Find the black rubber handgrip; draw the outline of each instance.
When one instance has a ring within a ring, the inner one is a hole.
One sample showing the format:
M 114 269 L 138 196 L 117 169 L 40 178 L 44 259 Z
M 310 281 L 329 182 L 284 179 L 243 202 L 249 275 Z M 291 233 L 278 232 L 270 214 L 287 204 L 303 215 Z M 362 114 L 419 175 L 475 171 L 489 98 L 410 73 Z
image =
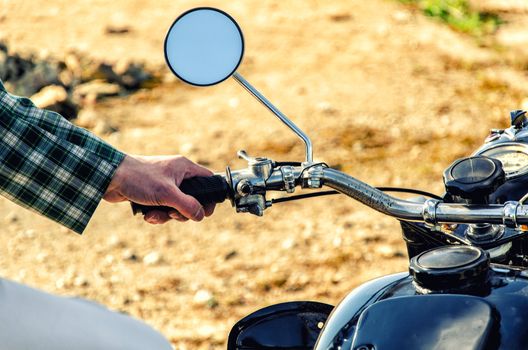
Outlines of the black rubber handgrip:
M 179 187 L 182 192 L 192 196 L 198 200 L 203 206 L 211 203 L 221 203 L 229 196 L 229 185 L 223 176 L 217 175 L 208 177 L 194 177 L 189 179 L 183 180 Z M 143 215 L 152 210 L 158 210 L 165 211 L 174 210 L 174 208 L 166 206 L 147 206 L 131 202 L 133 214 L 135 215 L 142 212 Z

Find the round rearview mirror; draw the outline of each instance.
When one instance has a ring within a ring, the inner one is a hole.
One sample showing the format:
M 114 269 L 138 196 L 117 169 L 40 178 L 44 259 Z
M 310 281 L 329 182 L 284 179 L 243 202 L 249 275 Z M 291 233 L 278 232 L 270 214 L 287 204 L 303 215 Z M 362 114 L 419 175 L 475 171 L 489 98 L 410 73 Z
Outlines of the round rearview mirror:
M 233 18 L 223 11 L 214 8 L 203 7 L 190 10 L 182 14 L 174 21 L 167 34 L 164 45 L 165 57 L 169 67 L 176 76 L 185 82 L 198 86 L 208 86 L 222 82 L 235 72 L 242 60 L 244 49 L 243 35 L 240 28 Z

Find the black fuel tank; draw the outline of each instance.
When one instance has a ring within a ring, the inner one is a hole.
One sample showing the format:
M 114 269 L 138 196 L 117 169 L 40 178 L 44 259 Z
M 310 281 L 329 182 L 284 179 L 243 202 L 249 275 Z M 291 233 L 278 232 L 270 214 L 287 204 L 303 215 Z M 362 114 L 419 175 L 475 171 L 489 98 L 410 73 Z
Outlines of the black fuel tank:
M 440 293 L 421 294 L 408 272 L 386 276 L 366 283 L 350 293 L 332 312 L 319 338 L 315 350 L 341 350 L 434 349 L 494 349 L 507 350 L 528 348 L 528 272 L 492 264 L 489 272 L 487 288 L 483 289 L 480 295 Z M 413 339 L 426 340 L 430 346 L 421 347 L 413 343 Z M 453 339 L 459 339 L 457 347 L 451 347 Z
M 499 336 L 498 327 L 500 321 L 497 313 L 493 306 L 482 298 L 460 295 L 428 295 L 426 296 L 410 296 L 393 298 L 380 301 L 371 305 L 361 314 L 356 327 L 352 341 L 351 349 L 373 349 L 378 350 L 411 349 L 415 350 L 448 349 L 485 350 L 490 348 L 489 344 L 497 344 Z

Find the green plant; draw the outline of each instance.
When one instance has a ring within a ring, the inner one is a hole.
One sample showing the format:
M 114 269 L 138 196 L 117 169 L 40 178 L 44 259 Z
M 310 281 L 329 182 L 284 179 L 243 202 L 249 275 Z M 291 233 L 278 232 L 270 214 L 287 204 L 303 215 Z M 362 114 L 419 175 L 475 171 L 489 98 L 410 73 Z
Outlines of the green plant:
M 497 29 L 500 24 L 504 23 L 497 14 L 476 11 L 472 9 L 467 0 L 398 0 L 401 2 L 419 8 L 425 15 L 439 19 L 446 23 L 454 29 L 479 37 L 488 34 L 492 33 Z

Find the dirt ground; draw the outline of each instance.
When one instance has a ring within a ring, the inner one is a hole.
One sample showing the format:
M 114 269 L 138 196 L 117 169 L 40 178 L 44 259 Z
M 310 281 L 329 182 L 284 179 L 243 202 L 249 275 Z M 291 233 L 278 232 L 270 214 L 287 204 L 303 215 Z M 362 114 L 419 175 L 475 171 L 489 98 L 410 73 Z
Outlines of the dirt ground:
M 508 111 L 526 106 L 528 57 L 523 50 L 524 36 L 527 9 L 518 1 L 485 1 L 509 20 L 485 45 L 392 0 L 288 1 L 151 1 L 141 0 L 87 1 L 50 0 L 38 5 L 29 0 L 1 0 L 0 5 L 0 38 L 8 42 L 12 50 L 37 52 L 58 57 L 73 49 L 110 61 L 139 59 L 154 67 L 163 65 L 162 43 L 167 29 L 178 14 L 191 7 L 208 5 L 224 9 L 240 22 L 246 41 L 246 55 L 239 71 L 313 138 L 315 157 L 374 185 L 411 187 L 442 193 L 442 171 L 455 159 L 472 153 L 491 129 L 508 126 Z M 177 349 L 222 349 L 232 324 L 253 310 L 278 302 L 306 299 L 336 304 L 349 291 L 366 280 L 407 269 L 406 253 L 397 222 L 340 195 L 273 206 L 262 218 L 235 213 L 228 203 L 218 206 L 214 216 L 201 223 L 173 223 L 154 227 L 133 216 L 128 205 L 101 204 L 83 237 L 0 199 L 0 275 L 56 294 L 82 296 L 143 319 L 166 335 Z M 301 160 L 303 153 L 302 143 L 232 80 L 207 89 L 187 87 L 167 75 L 164 83 L 153 89 L 140 91 L 128 97 L 109 99 L 81 112 L 109 122 L 119 131 L 100 136 L 129 154 L 182 154 L 217 171 L 246 166 L 235 157 L 238 149 L 277 160 Z M 127 26 L 130 32 L 113 36 L 104 32 L 108 26 Z

